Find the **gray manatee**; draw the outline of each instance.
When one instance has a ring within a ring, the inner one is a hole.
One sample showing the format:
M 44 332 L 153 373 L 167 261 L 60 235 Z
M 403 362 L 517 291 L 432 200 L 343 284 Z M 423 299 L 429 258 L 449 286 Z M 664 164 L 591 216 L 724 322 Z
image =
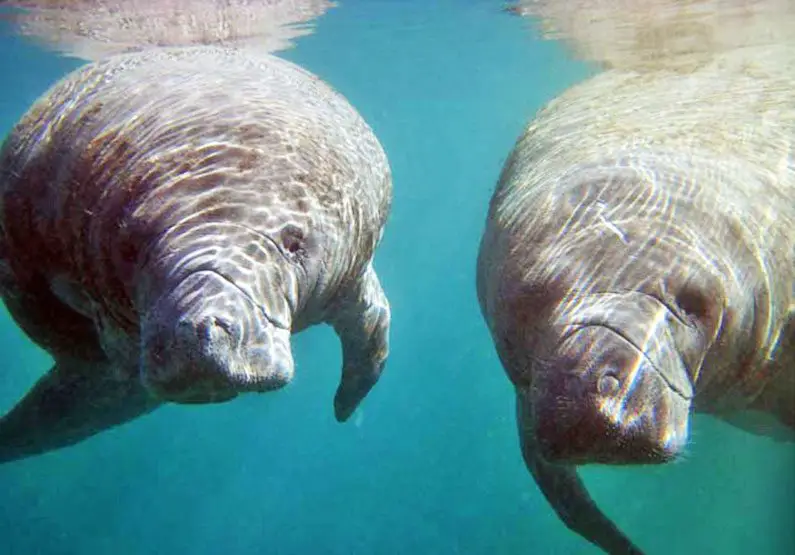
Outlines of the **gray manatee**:
M 556 97 L 528 124 L 504 167 L 491 202 L 477 262 L 477 294 L 498 355 L 515 390 L 518 431 L 523 461 L 565 526 L 611 555 L 643 553 L 595 504 L 576 472 L 578 464 L 657 464 L 675 460 L 687 447 L 691 413 L 709 413 L 753 432 L 791 441 L 795 425 L 795 327 L 792 315 L 795 279 L 795 47 L 772 42 L 659 59 L 638 57 L 644 64 L 616 64 Z
M 83 66 L 59 81 L 31 107 L 7 138 L 0 153 L 0 292 L 11 315 L 29 337 L 54 357 L 55 365 L 0 422 L 0 461 L 10 461 L 66 446 L 142 415 L 165 403 L 212 403 L 230 400 L 241 393 L 278 390 L 294 377 L 290 335 L 320 322 L 332 325 L 342 342 L 343 370 L 333 407 L 338 421 L 346 420 L 379 378 L 387 358 L 390 308 L 371 263 L 390 209 L 392 186 L 387 158 L 373 131 L 342 96 L 301 67 L 268 54 L 209 45 L 152 49 L 107 57 Z

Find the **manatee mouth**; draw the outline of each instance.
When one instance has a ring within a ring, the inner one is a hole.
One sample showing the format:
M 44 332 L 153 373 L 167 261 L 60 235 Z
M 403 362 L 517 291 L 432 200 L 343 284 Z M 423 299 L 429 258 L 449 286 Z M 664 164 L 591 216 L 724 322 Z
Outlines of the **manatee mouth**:
M 565 464 L 645 464 L 668 462 L 676 457 L 686 442 L 689 412 L 693 394 L 686 369 L 670 337 L 652 325 L 641 342 L 616 326 L 599 322 L 578 322 L 570 325 L 555 349 L 555 356 L 535 366 L 531 394 L 537 438 L 541 454 L 549 462 Z

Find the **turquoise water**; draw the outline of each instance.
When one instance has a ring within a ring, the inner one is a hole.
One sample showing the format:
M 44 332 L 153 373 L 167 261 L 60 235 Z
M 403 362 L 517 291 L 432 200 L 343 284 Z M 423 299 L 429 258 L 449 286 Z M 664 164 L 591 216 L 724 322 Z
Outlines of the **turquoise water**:
M 547 101 L 588 74 L 587 68 L 570 60 L 558 44 L 536 42 L 525 21 L 498 12 L 499 1 L 397 1 L 349 0 L 320 19 L 317 30 L 283 55 L 309 69 L 341 91 L 372 125 L 390 157 L 395 183 L 394 209 L 375 264 L 393 306 L 392 353 L 386 372 L 355 418 L 343 426 L 335 422 L 331 404 L 341 362 L 338 341 L 329 327 L 313 328 L 294 338 L 297 378 L 285 391 L 209 407 L 168 407 L 74 447 L 0 467 L 0 554 L 251 554 L 540 554 L 599 553 L 560 524 L 522 466 L 514 427 L 513 396 L 478 310 L 474 287 L 475 257 L 489 199 L 502 164 L 526 121 Z M 686 462 L 655 468 L 587 468 L 582 473 L 599 505 L 650 554 L 795 554 L 795 453 L 792 447 L 737 431 L 708 417 L 695 417 L 691 453 Z M 40 93 L 79 62 L 50 56 L 19 42 L 4 38 L 0 48 L 0 70 L 6 76 L 0 98 L 0 128 L 4 133 Z M 5 361 L 0 376 L 0 410 L 8 409 L 51 364 L 47 356 L 27 340 L 4 312 L 0 316 L 0 343 Z

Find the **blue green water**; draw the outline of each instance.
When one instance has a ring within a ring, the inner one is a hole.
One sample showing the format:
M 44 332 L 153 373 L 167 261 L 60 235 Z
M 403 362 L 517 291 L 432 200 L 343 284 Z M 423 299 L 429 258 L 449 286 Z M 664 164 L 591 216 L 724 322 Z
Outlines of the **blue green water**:
M 191 554 L 470 555 L 599 553 L 559 523 L 522 466 L 514 426 L 513 393 L 499 364 L 477 306 L 474 287 L 475 258 L 488 202 L 503 162 L 526 121 L 549 99 L 589 73 L 585 66 L 572 62 L 560 46 L 535 40 L 525 21 L 501 13 L 494 1 L 348 0 L 319 20 L 316 32 L 282 55 L 305 66 L 342 92 L 372 125 L 388 153 L 394 174 L 394 209 L 375 265 L 393 306 L 392 353 L 385 374 L 354 419 L 342 426 L 334 420 L 331 403 L 341 365 L 338 341 L 329 327 L 313 328 L 294 338 L 297 378 L 286 390 L 217 406 L 168 407 L 71 448 L 0 467 L 0 555 Z M 650 554 L 795 554 L 795 454 L 792 447 L 740 432 L 707 417 L 695 417 L 691 452 L 686 462 L 655 468 L 587 468 L 582 472 L 599 505 Z M 37 96 L 79 62 L 47 55 L 16 40 L 0 41 L 0 129 L 4 134 Z M 51 363 L 47 356 L 24 337 L 4 311 L 0 315 L 0 411 L 9 408 Z

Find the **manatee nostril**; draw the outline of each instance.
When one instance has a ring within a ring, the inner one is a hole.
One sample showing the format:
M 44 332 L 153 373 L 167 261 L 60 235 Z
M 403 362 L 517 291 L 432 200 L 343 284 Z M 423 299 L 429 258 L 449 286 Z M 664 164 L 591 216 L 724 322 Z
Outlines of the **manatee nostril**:
M 606 371 L 600 378 L 597 384 L 598 393 L 603 396 L 615 396 L 620 390 L 621 385 L 618 376 L 612 371 Z
M 212 341 L 214 336 L 217 337 L 220 332 L 228 336 L 232 336 L 232 324 L 227 320 L 215 317 L 210 317 L 203 319 L 196 324 L 193 331 L 198 339 L 203 342 L 208 342 Z M 183 329 L 191 326 L 189 322 L 184 322 Z

